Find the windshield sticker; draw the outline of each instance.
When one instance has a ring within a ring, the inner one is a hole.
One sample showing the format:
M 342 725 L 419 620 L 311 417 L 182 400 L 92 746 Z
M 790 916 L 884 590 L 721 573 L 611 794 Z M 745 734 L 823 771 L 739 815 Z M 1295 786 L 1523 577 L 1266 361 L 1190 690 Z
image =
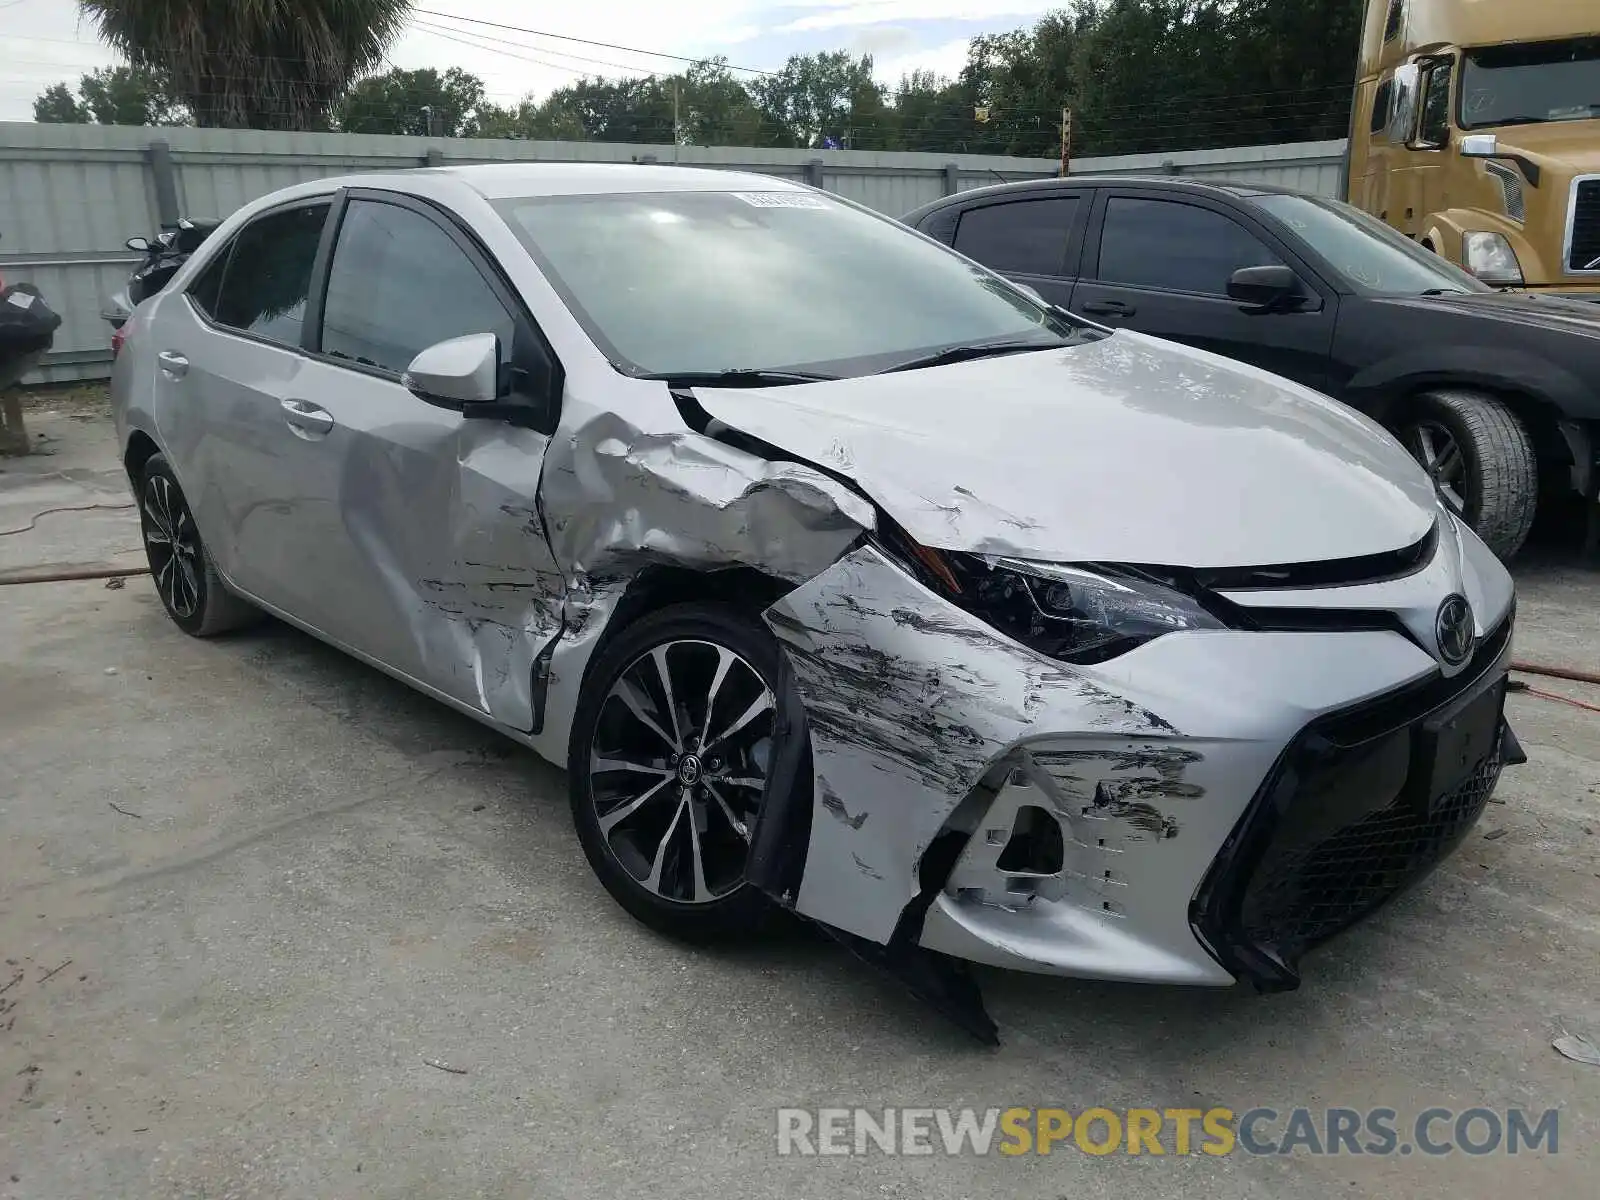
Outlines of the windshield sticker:
M 823 209 L 827 207 L 826 202 L 819 197 L 805 192 L 776 192 L 741 192 L 732 194 L 746 203 L 759 208 Z

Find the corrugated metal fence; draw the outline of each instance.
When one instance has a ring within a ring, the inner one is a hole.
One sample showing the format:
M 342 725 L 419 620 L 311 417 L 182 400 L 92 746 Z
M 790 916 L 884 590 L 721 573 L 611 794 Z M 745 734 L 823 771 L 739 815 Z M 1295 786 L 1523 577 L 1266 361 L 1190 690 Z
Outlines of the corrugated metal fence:
M 118 289 L 137 258 L 122 245 L 129 236 L 152 233 L 180 216 L 220 219 L 248 201 L 282 187 L 330 175 L 431 165 L 505 161 L 640 161 L 748 170 L 812 184 L 896 216 L 946 194 L 993 183 L 1054 176 L 1058 165 L 1050 160 L 929 154 L 485 140 L 180 128 L 148 128 L 0 123 L 0 276 L 34 282 L 65 320 L 38 380 L 98 379 L 109 373 L 109 326 L 98 316 L 103 299 Z M 1073 172 L 1170 173 L 1284 184 L 1323 194 L 1337 194 L 1342 141 L 1243 149 L 1078 160 Z

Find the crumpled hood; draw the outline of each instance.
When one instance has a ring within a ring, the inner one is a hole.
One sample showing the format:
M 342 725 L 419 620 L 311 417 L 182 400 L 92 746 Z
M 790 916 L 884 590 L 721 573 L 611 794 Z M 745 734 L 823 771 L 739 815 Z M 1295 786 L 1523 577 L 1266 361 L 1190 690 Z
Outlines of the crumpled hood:
M 1438 511 L 1431 482 L 1394 439 L 1368 418 L 1276 376 L 1213 355 L 1136 333 L 1122 332 L 1085 345 L 922 370 L 770 389 L 696 389 L 703 408 L 723 422 L 851 479 L 921 542 L 935 547 L 1054 561 L 1112 561 L 1203 568 L 1325 561 L 1401 549 L 1424 538 Z

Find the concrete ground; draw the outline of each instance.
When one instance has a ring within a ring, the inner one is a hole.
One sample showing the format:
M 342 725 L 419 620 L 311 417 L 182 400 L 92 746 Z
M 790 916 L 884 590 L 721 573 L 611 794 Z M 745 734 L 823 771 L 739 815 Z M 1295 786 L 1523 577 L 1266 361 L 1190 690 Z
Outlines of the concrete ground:
M 211 643 L 188 639 L 166 620 L 147 578 L 114 590 L 99 582 L 0 587 L 0 1197 L 597 1197 L 1014 1198 L 1212 1196 L 1565 1197 L 1592 1193 L 1600 1126 L 1600 1068 L 1563 1059 L 1550 1044 L 1564 1030 L 1600 1039 L 1600 715 L 1522 694 L 1509 707 L 1528 754 L 1464 847 L 1418 890 L 1307 960 L 1303 989 L 1279 996 L 1130 987 L 989 974 L 983 984 L 1005 1045 L 982 1049 L 835 946 L 802 933 L 742 950 L 699 952 L 657 938 L 624 916 L 593 879 L 570 830 L 562 773 L 460 717 L 280 624 Z M 778 1106 L 918 1106 L 1393 1107 L 1406 1123 L 1427 1107 L 1560 1109 L 1559 1154 L 1509 1157 L 1109 1156 L 778 1158 L 774 1146 Z M 92 406 L 29 416 L 51 456 L 0 462 L 0 531 L 53 504 L 125 502 L 109 429 Z M 1600 670 L 1600 573 L 1557 556 L 1523 567 L 1519 656 Z M 31 533 L 0 537 L 0 575 L 28 563 L 137 562 L 133 514 L 115 510 L 47 515 Z M 1600 690 L 1536 681 L 1538 686 L 1600 703 Z

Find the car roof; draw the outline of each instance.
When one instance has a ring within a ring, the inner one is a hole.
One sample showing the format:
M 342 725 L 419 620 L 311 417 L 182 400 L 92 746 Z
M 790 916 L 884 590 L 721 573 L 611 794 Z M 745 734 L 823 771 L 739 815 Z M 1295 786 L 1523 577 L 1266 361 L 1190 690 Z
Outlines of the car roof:
M 809 189 L 795 182 L 756 173 L 644 163 L 593 162 L 512 162 L 418 168 L 320 179 L 295 191 L 333 191 L 343 187 L 367 187 L 403 191 L 431 191 L 439 183 L 465 186 L 488 200 L 549 196 L 648 193 L 668 191 L 803 191 Z
M 1017 193 L 1088 187 L 1113 187 L 1128 186 L 1151 187 L 1194 194 L 1217 194 L 1243 198 L 1272 194 L 1307 195 L 1304 191 L 1275 185 L 1157 174 L 1123 174 L 1109 175 L 1081 174 L 1058 178 L 1012 181 L 960 192 L 919 208 L 913 215 L 924 215 L 953 204 Z

